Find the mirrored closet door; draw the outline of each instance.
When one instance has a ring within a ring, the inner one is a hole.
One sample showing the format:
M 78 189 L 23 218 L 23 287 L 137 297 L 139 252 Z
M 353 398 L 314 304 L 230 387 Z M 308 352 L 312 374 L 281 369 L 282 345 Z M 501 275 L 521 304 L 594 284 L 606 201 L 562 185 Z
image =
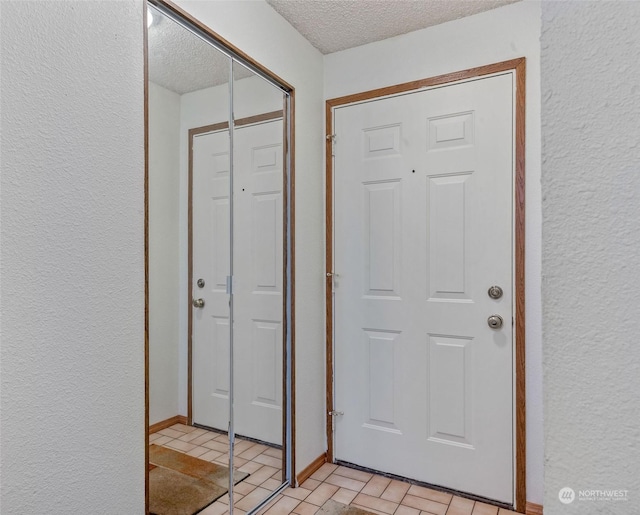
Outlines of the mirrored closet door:
M 194 513 L 223 510 L 256 511 L 289 484 L 291 476 L 290 391 L 291 312 L 289 206 L 291 182 L 289 150 L 291 89 L 168 2 L 152 0 L 147 5 L 148 70 L 148 299 L 149 463 L 148 482 L 149 513 Z
M 283 184 L 285 158 L 283 112 L 285 99 L 281 91 L 239 62 L 233 61 L 233 112 L 234 118 L 232 138 L 233 152 L 233 253 L 234 273 L 233 296 L 233 408 L 233 429 L 237 437 L 235 448 L 235 467 L 248 469 L 262 465 L 256 473 L 268 479 L 251 493 L 253 499 L 267 495 L 276 484 L 285 481 L 282 450 L 284 438 L 284 397 L 283 378 L 285 322 L 284 315 L 285 285 Z M 235 505 L 244 511 L 250 507 L 251 501 L 240 498 Z

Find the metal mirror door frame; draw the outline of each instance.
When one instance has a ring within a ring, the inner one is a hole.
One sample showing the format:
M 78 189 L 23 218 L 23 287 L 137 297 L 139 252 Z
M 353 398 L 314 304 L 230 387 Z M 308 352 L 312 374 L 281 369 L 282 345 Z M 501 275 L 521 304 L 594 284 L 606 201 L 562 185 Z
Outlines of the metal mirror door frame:
M 294 429 L 293 402 L 294 368 L 293 364 L 294 348 L 294 321 L 293 312 L 295 271 L 293 266 L 294 240 L 294 202 L 293 117 L 295 92 L 293 87 L 222 38 L 170 1 L 164 0 L 144 0 L 145 71 L 145 280 L 145 418 L 146 422 L 145 441 L 145 499 L 146 513 L 149 512 L 149 314 L 149 151 L 148 55 L 146 18 L 148 5 L 152 5 L 157 10 L 230 58 L 229 102 L 230 162 L 230 277 L 233 278 L 233 71 L 234 63 L 239 64 L 262 78 L 283 93 L 283 121 L 284 125 L 283 144 L 283 315 L 283 439 L 283 479 L 281 485 L 247 513 L 252 515 L 294 482 Z M 233 444 L 234 440 L 233 407 L 233 325 L 231 323 L 229 369 L 230 374 L 229 397 L 229 471 L 233 472 Z M 233 514 L 233 473 L 229 473 L 229 511 Z M 228 289 L 230 304 L 230 318 L 233 319 L 233 291 L 231 278 Z M 189 303 L 189 319 L 191 316 L 191 296 L 187 296 Z

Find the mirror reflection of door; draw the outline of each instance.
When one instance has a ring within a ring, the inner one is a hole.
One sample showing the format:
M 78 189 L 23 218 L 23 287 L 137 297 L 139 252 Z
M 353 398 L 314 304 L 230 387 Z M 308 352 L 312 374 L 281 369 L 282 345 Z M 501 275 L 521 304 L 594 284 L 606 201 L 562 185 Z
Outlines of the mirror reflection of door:
M 190 251 L 191 313 L 191 390 L 192 422 L 203 426 L 226 431 L 229 423 L 230 365 L 230 353 L 231 337 L 229 295 L 227 289 L 227 279 L 230 275 L 230 144 L 228 123 L 212 126 L 189 131 L 190 160 L 189 164 L 192 193 L 188 216 L 191 222 L 190 235 L 191 247 Z
M 286 326 L 285 215 L 286 161 L 285 157 L 286 97 L 283 91 L 221 51 L 175 19 L 176 13 L 162 3 L 148 7 L 153 19 L 148 24 L 148 63 L 149 327 L 149 500 L 151 513 L 169 513 L 167 506 L 186 501 L 196 504 L 180 507 L 192 514 L 217 503 L 225 511 L 234 506 L 243 511 L 253 511 L 287 480 L 282 442 L 286 441 L 284 371 Z M 198 480 L 216 478 L 207 488 L 181 483 L 186 469 L 203 471 Z
M 234 62 L 233 209 L 229 201 L 230 182 L 229 135 L 226 121 L 190 129 L 190 166 L 192 181 L 191 223 L 192 259 L 191 285 L 193 301 L 192 314 L 192 374 L 193 423 L 219 429 L 226 429 L 224 405 L 228 398 L 229 372 L 229 352 L 228 277 L 230 273 L 230 216 L 233 211 L 233 273 L 234 313 L 233 336 L 234 368 L 234 430 L 239 437 L 247 437 L 268 445 L 282 446 L 282 349 L 283 226 L 282 222 L 283 148 L 282 93 L 240 65 Z M 198 107 L 201 98 L 195 97 L 192 112 L 201 115 L 204 109 Z M 211 112 L 210 118 L 219 118 L 224 114 Z M 212 370 L 209 364 L 213 362 L 217 364 Z
M 238 63 L 234 61 L 233 72 L 234 133 L 233 138 L 234 183 L 234 274 L 237 278 L 234 288 L 234 427 L 236 434 L 257 440 L 276 449 L 281 447 L 283 439 L 283 369 L 283 174 L 283 93 Z M 265 460 L 265 464 L 282 468 L 277 462 L 280 454 L 273 452 L 275 459 Z

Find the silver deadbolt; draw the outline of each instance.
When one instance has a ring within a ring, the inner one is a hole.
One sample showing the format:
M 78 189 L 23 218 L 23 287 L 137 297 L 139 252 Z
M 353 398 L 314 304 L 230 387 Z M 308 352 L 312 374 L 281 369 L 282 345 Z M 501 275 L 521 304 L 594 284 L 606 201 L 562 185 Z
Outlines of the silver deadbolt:
M 197 283 L 196 283 L 199 288 L 203 288 L 205 286 L 205 282 L 204 279 L 201 278 L 197 280 Z
M 499 315 L 491 315 L 487 320 L 487 322 L 490 328 L 495 329 L 500 329 L 503 325 L 503 318 Z
M 488 291 L 488 294 L 490 298 L 494 299 L 498 299 L 502 297 L 503 293 L 503 291 L 501 287 L 497 286 L 491 286 Z
M 192 301 L 192 305 L 196 308 L 203 308 L 205 304 L 205 303 L 204 299 L 200 298 L 196 299 L 194 298 Z

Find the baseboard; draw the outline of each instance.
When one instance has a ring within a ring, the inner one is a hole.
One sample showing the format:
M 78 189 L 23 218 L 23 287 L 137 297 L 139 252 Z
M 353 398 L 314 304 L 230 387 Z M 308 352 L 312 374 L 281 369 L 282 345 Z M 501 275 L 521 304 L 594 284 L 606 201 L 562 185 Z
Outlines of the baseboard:
M 167 428 L 175 424 L 180 424 L 187 425 L 187 419 L 185 416 L 177 415 L 171 418 L 161 421 L 149 426 L 149 435 L 159 431 Z
M 315 459 L 304 469 L 296 476 L 297 487 L 305 481 L 325 463 L 327 462 L 327 457 L 326 452 L 321 455 Z
M 543 515 L 543 506 L 538 504 L 527 502 L 526 505 L 526 515 Z

